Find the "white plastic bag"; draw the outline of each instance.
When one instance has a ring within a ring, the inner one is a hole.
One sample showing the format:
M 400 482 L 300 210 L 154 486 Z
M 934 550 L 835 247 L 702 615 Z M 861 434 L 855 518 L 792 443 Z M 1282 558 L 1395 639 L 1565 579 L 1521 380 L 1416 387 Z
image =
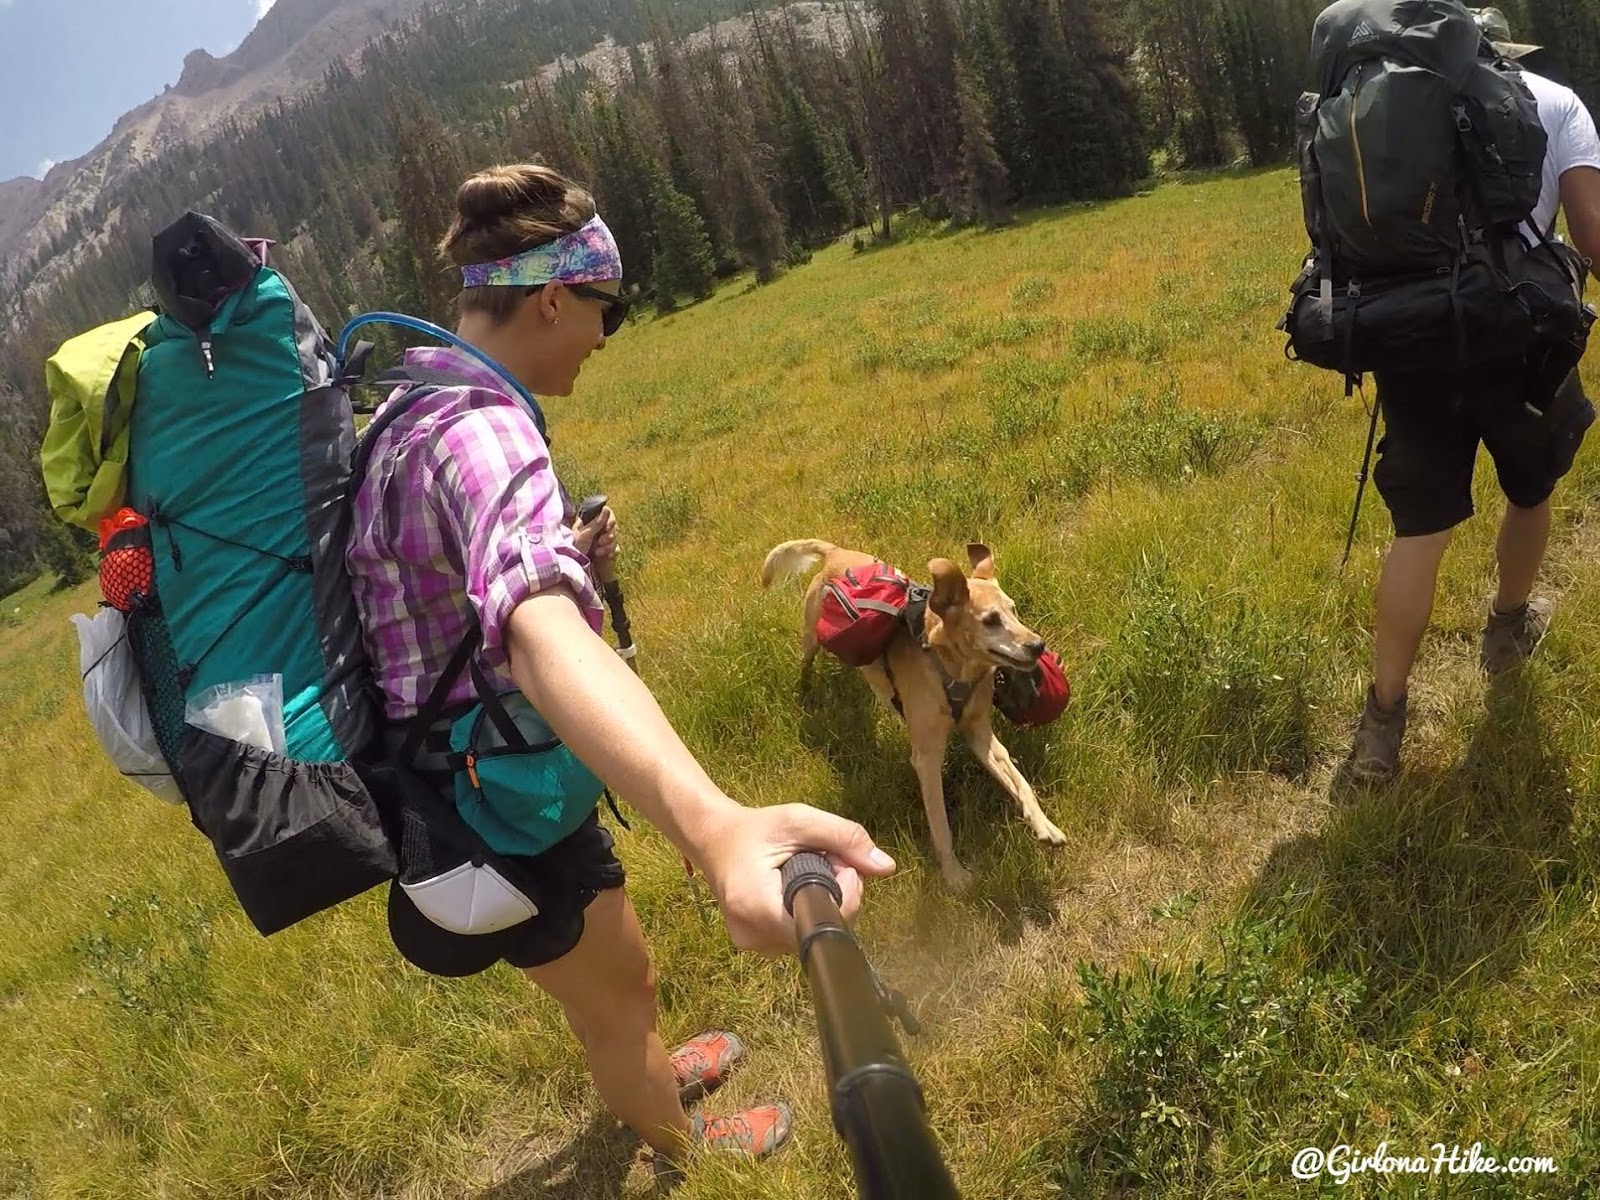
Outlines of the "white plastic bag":
M 281 675 L 262 675 L 240 681 L 219 684 L 207 689 L 186 704 L 185 721 L 225 738 L 283 755 L 286 749 Z
M 104 607 L 93 618 L 83 614 L 71 615 L 80 639 L 80 667 L 86 711 L 102 749 L 122 773 L 168 803 L 183 804 L 183 797 L 161 754 L 141 688 L 137 665 L 127 634 L 127 616 L 114 608 Z

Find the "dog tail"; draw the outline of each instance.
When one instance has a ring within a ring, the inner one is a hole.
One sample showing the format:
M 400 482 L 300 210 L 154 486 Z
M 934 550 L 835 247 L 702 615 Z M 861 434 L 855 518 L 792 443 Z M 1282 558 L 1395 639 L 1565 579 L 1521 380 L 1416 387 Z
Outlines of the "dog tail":
M 766 557 L 761 572 L 761 581 L 764 588 L 769 587 L 775 581 L 799 574 L 821 562 L 827 554 L 837 549 L 831 543 L 815 539 L 801 539 L 783 543 L 773 548 Z

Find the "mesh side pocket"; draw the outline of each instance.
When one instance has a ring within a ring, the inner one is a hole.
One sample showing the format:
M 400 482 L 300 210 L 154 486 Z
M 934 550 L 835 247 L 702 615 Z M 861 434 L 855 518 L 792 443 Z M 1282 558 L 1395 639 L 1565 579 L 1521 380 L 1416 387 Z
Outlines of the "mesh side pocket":
M 157 602 L 143 596 L 136 596 L 130 613 L 128 634 L 139 669 L 141 684 L 159 748 L 174 775 L 178 775 L 182 766 L 181 746 L 183 738 L 185 715 L 185 697 L 179 682 L 179 666 L 168 626 Z
M 113 546 L 103 553 L 100 562 L 98 576 L 102 597 L 114 608 L 127 613 L 131 608 L 135 594 L 149 595 L 153 590 L 154 564 L 148 541 L 142 545 Z
M 419 879 L 430 877 L 444 869 L 435 850 L 434 839 L 430 838 L 427 826 L 420 812 L 415 807 L 407 806 L 401 810 L 401 837 L 400 862 L 407 873 Z

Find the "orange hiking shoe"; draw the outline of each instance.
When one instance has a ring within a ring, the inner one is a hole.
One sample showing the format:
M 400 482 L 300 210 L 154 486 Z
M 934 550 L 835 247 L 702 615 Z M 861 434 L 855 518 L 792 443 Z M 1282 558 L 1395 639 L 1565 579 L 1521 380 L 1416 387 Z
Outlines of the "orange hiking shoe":
M 723 1031 L 711 1031 L 697 1036 L 671 1052 L 670 1062 L 680 1089 L 680 1098 L 685 1105 L 719 1088 L 745 1054 L 742 1042 L 735 1034 Z
M 793 1115 L 786 1104 L 779 1102 L 727 1116 L 709 1118 L 697 1113 L 692 1119 L 692 1137 L 706 1147 L 718 1151 L 741 1151 L 759 1159 L 767 1156 L 779 1149 L 790 1137 Z
M 745 1153 L 757 1159 L 768 1157 L 788 1141 L 792 1126 L 792 1112 L 786 1104 L 779 1102 L 726 1116 L 708 1118 L 699 1112 L 692 1116 L 689 1143 L 690 1150 L 707 1149 L 712 1151 Z M 658 1152 L 654 1157 L 653 1169 L 658 1187 L 671 1188 L 683 1179 L 681 1163 Z

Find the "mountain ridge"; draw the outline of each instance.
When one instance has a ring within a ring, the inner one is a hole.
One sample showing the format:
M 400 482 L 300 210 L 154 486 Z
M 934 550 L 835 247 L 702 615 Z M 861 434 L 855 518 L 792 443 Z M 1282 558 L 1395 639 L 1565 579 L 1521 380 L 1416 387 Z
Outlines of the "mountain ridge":
M 42 181 L 24 177 L 0 184 L 0 284 L 15 284 L 25 267 L 67 229 L 73 215 L 89 211 L 104 192 L 172 143 L 200 139 L 231 120 L 246 116 L 315 85 L 336 60 L 352 58 L 375 39 L 417 13 L 433 0 L 278 0 L 232 53 L 218 58 L 199 48 L 187 54 L 177 83 L 120 116 L 107 136 L 83 157 L 54 164 Z

